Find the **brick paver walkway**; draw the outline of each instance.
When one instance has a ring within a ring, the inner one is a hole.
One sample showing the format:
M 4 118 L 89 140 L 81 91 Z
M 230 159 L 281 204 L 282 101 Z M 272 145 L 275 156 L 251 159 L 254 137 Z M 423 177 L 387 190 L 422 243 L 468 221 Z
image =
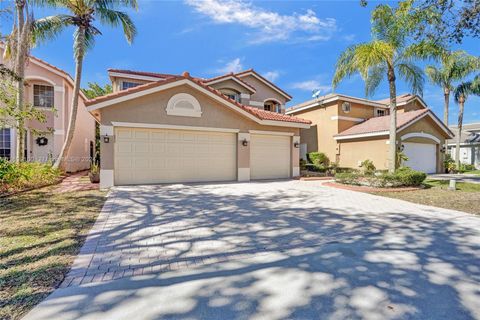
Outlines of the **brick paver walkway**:
M 66 177 L 57 187 L 55 191 L 60 193 L 69 192 L 95 190 L 99 188 L 99 184 L 95 184 L 91 183 L 88 177 L 88 171 L 81 171 Z

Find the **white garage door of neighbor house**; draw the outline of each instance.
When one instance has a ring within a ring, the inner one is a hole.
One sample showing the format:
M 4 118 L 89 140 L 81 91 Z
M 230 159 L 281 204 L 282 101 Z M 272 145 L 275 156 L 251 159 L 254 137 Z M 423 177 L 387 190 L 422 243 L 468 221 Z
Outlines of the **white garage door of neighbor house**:
M 291 137 L 289 136 L 273 135 L 251 134 L 251 141 L 250 160 L 251 179 L 265 179 L 290 178 L 290 164 L 291 150 L 290 143 Z
M 427 173 L 436 173 L 436 144 L 410 143 L 403 143 L 404 147 L 404 153 L 408 159 L 405 163 L 405 165 L 415 170 L 421 171 Z
M 236 157 L 237 139 L 235 133 L 212 132 L 162 129 L 124 128 L 115 128 L 115 185 L 130 184 L 141 184 L 187 182 L 228 181 L 236 180 Z

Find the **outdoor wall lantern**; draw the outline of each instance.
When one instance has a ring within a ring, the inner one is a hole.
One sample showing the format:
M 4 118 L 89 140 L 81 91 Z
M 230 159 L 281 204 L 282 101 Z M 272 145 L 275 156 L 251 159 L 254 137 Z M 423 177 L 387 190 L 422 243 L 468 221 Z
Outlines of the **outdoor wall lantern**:
M 403 152 L 405 147 L 402 143 L 399 147 L 399 151 L 402 152 Z
M 248 140 L 247 139 L 243 139 L 242 141 L 242 145 L 246 147 L 247 145 L 248 147 Z
M 446 148 L 444 147 L 443 146 L 440 150 L 441 153 L 445 153 L 446 152 Z
M 104 143 L 109 143 L 109 139 L 110 140 L 108 136 L 106 134 L 103 138 Z
M 300 145 L 299 142 L 294 142 L 293 146 L 295 147 L 293 148 L 299 148 Z

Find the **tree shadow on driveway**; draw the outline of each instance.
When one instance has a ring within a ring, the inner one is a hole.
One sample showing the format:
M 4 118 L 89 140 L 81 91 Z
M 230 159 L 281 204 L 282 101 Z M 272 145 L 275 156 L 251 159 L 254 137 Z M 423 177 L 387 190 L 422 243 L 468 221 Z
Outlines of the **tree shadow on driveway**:
M 117 187 L 110 196 L 105 210 L 89 236 L 78 265 L 71 271 L 85 282 L 81 285 L 74 284 L 55 292 L 28 315 L 27 319 L 304 319 L 473 319 L 480 317 L 480 219 L 466 214 L 353 192 L 323 187 L 318 183 L 295 181 L 283 181 L 267 183 Z M 116 281 L 92 281 L 99 275 L 120 275 Z M 139 276 L 129 276 L 136 270 L 140 270 Z

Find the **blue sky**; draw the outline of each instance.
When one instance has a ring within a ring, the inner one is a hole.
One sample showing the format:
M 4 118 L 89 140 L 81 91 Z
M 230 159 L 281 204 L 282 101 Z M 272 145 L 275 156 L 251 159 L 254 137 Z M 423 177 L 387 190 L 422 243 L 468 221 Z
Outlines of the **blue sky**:
M 319 89 L 324 93 L 331 93 L 331 81 L 336 60 L 340 54 L 348 45 L 370 40 L 370 12 L 378 2 L 371 1 L 367 8 L 359 7 L 359 0 L 343 1 L 258 1 L 246 2 L 241 0 L 169 1 L 140 0 L 138 12 L 130 12 L 138 28 L 138 35 L 133 44 L 129 46 L 120 31 L 100 25 L 103 35 L 98 37 L 96 45 L 88 54 L 85 61 L 83 83 L 91 82 L 108 83 L 107 71 L 108 67 L 166 73 L 178 73 L 189 71 L 193 76 L 210 77 L 226 72 L 253 68 L 271 79 L 295 98 L 288 106 L 310 99 L 312 90 Z M 56 39 L 33 50 L 33 54 L 73 74 L 72 36 L 73 30 L 68 30 Z M 424 98 L 433 110 L 442 118 L 443 98 L 442 89 L 426 84 Z M 360 77 L 356 76 L 346 80 L 337 88 L 336 92 L 364 98 L 364 87 Z M 465 122 L 480 121 L 480 98 L 472 97 L 466 104 Z M 480 56 L 478 40 L 466 39 L 459 48 Z M 379 99 L 388 97 L 387 86 L 384 82 L 373 98 Z M 36 18 L 55 13 L 51 10 L 35 9 Z M 456 123 L 457 107 L 452 101 L 450 123 Z M 8 32 L 11 21 L 3 20 L 0 26 L 2 32 Z M 407 88 L 400 80 L 397 85 L 398 93 L 409 92 Z

